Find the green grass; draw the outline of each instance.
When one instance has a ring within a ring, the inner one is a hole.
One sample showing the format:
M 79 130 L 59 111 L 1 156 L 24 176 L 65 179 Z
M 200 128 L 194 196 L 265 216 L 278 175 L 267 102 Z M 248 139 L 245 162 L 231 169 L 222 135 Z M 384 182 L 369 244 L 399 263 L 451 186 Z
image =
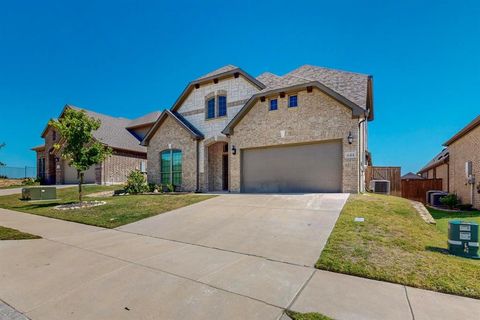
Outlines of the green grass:
M 286 311 L 286 314 L 291 318 L 294 320 L 334 320 L 331 318 L 318 313 L 302 313 L 291 311 Z
M 429 225 L 423 221 L 407 200 L 398 197 L 366 194 L 368 195 L 354 195 L 350 197 L 341 214 L 323 252 L 316 264 L 317 268 L 369 278 L 397 283 L 426 289 L 476 298 L 480 298 L 480 282 L 473 279 L 480 279 L 480 261 L 452 256 L 447 253 L 447 236 L 442 226 Z M 365 223 L 354 222 L 354 217 L 365 217 Z
M 453 212 L 447 212 L 435 209 L 429 208 L 428 209 L 432 216 L 437 222 L 437 229 L 446 235 L 448 235 L 448 220 L 458 220 L 474 222 L 480 224 L 480 211 L 475 211 Z
M 211 198 L 212 196 L 190 194 L 172 195 L 138 195 L 120 196 L 100 198 L 91 198 L 85 197 L 85 200 L 102 200 L 108 203 L 105 205 L 85 209 L 67 210 L 57 210 L 52 207 L 61 204 L 70 203 L 78 201 L 78 193 L 77 188 L 57 189 L 57 197 L 61 200 L 49 201 L 21 201 L 19 195 L 0 196 L 0 207 L 4 208 L 38 215 L 86 224 L 108 228 L 113 228 L 130 223 L 168 211 L 182 207 Z M 85 194 L 93 193 L 102 191 L 118 189 L 118 186 L 84 186 Z
M 0 240 L 16 240 L 33 239 L 37 239 L 41 238 L 41 237 L 27 233 L 22 232 L 18 230 L 0 226 Z

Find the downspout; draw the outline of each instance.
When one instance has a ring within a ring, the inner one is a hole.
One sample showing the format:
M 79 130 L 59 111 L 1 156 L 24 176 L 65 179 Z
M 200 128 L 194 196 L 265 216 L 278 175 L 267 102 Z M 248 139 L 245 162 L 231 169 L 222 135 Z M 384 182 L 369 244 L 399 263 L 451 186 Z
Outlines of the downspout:
M 200 140 L 196 139 L 196 188 L 195 192 L 198 193 L 200 192 L 199 187 L 199 141 Z
M 360 135 L 361 133 L 361 124 L 365 122 L 368 116 L 368 112 L 366 112 L 365 117 L 361 120 L 358 123 L 358 135 L 359 139 L 358 144 L 358 161 L 359 173 L 358 182 L 359 192 L 361 191 L 362 181 L 362 175 L 364 168 L 363 169 L 361 165 L 362 163 L 362 159 L 363 155 L 361 151 Z M 362 136 L 362 140 L 364 144 L 365 142 L 365 129 Z

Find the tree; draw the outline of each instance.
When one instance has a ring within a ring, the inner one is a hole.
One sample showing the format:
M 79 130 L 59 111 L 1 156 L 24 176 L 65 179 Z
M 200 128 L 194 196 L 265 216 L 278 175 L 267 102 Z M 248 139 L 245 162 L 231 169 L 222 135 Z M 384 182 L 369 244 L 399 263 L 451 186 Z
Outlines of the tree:
M 60 136 L 59 143 L 54 145 L 55 149 L 60 151 L 63 159 L 68 161 L 69 165 L 76 169 L 79 180 L 79 200 L 81 203 L 83 199 L 82 188 L 83 180 L 85 171 L 89 169 L 92 165 L 99 164 L 111 154 L 112 150 L 98 141 L 93 136 L 93 132 L 97 130 L 101 126 L 101 121 L 88 116 L 84 110 L 78 110 L 67 108 L 59 120 L 50 120 L 49 125 L 56 129 Z
M 0 148 L 1 150 L 4 146 L 5 147 L 6 144 L 4 143 L 0 143 Z M 0 167 L 6 166 L 6 164 L 0 161 Z

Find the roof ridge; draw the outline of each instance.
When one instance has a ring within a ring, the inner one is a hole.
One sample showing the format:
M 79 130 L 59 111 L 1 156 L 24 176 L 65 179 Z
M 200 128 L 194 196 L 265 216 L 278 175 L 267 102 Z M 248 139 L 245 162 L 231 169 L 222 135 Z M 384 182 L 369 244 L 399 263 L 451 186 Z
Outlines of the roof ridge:
M 370 76 L 370 75 L 363 73 L 349 71 L 341 69 L 332 68 L 330 67 L 318 66 L 310 64 L 304 64 L 297 68 L 293 70 L 292 70 L 286 74 L 285 75 L 289 74 L 293 72 L 302 68 L 309 67 L 310 67 L 327 70 L 341 73 L 358 75 L 365 76 Z
M 92 109 L 87 109 L 82 107 L 74 106 L 76 105 L 67 104 L 67 108 L 68 107 L 79 110 L 83 110 L 87 112 L 102 116 L 107 117 L 114 119 L 120 119 L 130 121 L 135 120 L 123 117 L 118 117 L 110 115 L 104 113 L 100 113 L 96 111 L 90 110 Z

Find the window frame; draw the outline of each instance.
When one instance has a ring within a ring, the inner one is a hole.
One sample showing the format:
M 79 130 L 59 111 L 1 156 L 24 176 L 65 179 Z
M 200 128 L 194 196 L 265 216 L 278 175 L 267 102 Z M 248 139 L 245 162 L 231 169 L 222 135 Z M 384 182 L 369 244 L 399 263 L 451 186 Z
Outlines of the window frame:
M 278 110 L 278 99 L 276 98 L 274 99 L 270 99 L 269 102 L 269 111 L 274 111 Z M 275 100 L 275 107 L 273 110 L 272 105 L 272 104 Z
M 208 120 L 217 118 L 216 117 L 216 96 L 214 96 L 206 98 L 206 109 L 205 118 Z M 210 117 L 210 111 L 214 112 L 212 117 Z M 210 102 L 213 101 L 213 105 L 210 105 Z M 210 107 L 212 107 L 212 110 L 210 110 Z
M 217 100 L 218 105 L 217 118 L 222 117 L 226 117 L 227 115 L 227 98 L 226 94 L 220 94 L 222 95 L 217 95 Z M 224 114 L 221 114 L 220 112 L 221 108 L 220 104 L 221 98 L 224 98 L 225 105 L 224 106 Z
M 293 94 L 288 96 L 288 108 L 294 108 L 298 107 L 298 96 L 297 94 Z M 292 104 L 292 100 L 290 99 L 295 98 L 295 105 Z
M 181 186 L 182 182 L 183 168 L 183 157 L 182 150 L 178 149 L 165 149 L 160 152 L 160 184 L 171 184 L 175 186 Z M 168 170 L 164 170 L 165 167 L 163 162 L 164 160 L 163 155 L 168 155 L 168 159 L 164 159 L 166 161 L 168 160 Z M 178 163 L 175 165 L 175 160 L 179 160 L 179 170 L 178 167 Z M 164 179 L 165 175 L 167 175 L 167 180 Z M 174 170 L 174 168 L 176 165 L 178 169 Z M 177 159 L 174 158 L 175 155 L 177 155 Z

